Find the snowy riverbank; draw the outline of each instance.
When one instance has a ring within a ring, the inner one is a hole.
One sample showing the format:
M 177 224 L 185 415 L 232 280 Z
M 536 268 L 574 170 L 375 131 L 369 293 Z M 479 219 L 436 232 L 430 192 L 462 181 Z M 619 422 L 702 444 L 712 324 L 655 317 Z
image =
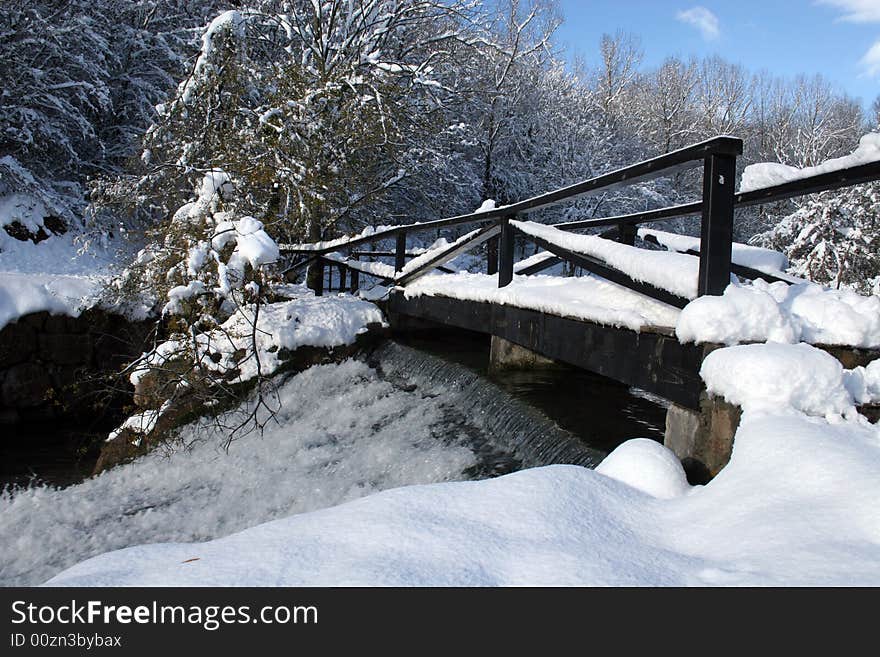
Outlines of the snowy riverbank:
M 0 493 L 0 554 L 0 584 L 38 584 L 79 561 L 107 551 L 148 542 L 193 542 L 221 537 L 270 520 L 332 506 L 388 488 L 488 476 L 517 467 L 556 462 L 588 463 L 592 455 L 563 431 L 470 371 L 398 345 L 388 345 L 375 354 L 382 368 L 358 361 L 318 366 L 290 377 L 279 389 L 280 414 L 261 437 L 257 432 L 239 438 L 224 452 L 225 436 L 210 425 L 185 429 L 183 437 L 190 447 L 170 452 L 161 449 L 64 490 L 42 486 Z

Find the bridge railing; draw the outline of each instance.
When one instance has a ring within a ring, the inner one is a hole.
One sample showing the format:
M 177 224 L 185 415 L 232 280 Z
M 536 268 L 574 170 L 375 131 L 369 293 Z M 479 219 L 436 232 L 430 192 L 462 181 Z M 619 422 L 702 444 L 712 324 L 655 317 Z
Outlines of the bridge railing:
M 734 208 L 779 201 L 818 192 L 831 190 L 880 179 L 880 162 L 872 163 L 817 175 L 772 187 L 741 193 L 735 193 L 736 158 L 743 153 L 743 141 L 737 138 L 721 136 L 510 205 L 442 219 L 387 228 L 369 234 L 310 244 L 282 245 L 282 253 L 300 256 L 289 272 L 307 266 L 340 266 L 340 277 L 343 282 L 345 262 L 328 259 L 327 255 L 394 238 L 394 276 L 381 277 L 402 287 L 462 254 L 496 238 L 499 243 L 497 261 L 489 249 L 488 273 L 498 273 L 499 288 L 512 282 L 514 270 L 514 239 L 517 234 L 557 256 L 520 273 L 534 273 L 562 259 L 639 292 L 680 308 L 690 300 L 635 280 L 599 259 L 565 249 L 517 229 L 509 222 L 534 212 L 567 203 L 586 196 L 661 177 L 702 165 L 703 171 L 702 199 L 696 202 L 629 214 L 553 224 L 554 228 L 567 231 L 593 228 L 614 227 L 601 235 L 633 246 L 638 224 L 673 218 L 700 215 L 701 221 L 699 258 L 697 295 L 721 295 L 729 283 L 731 272 L 751 277 L 761 273 L 731 264 Z M 414 233 L 464 225 L 479 226 L 479 230 L 426 258 L 416 267 L 406 267 L 406 258 L 415 256 L 406 252 L 407 235 Z M 355 256 L 390 255 L 391 251 L 377 252 L 354 250 Z M 356 287 L 359 270 L 351 262 L 352 287 Z

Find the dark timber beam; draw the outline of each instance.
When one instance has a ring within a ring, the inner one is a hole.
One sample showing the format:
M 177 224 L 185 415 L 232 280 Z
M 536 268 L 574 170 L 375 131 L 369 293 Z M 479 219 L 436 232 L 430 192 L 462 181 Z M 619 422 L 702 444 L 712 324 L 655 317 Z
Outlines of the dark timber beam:
M 395 265 L 395 271 L 399 272 L 404 269 L 406 256 L 406 232 L 402 231 L 396 234 Z
M 500 225 L 501 230 L 500 239 L 499 265 L 498 272 L 498 287 L 504 287 L 508 285 L 512 282 L 514 273 L 514 242 L 515 234 L 509 222 L 509 218 L 502 218 Z
M 549 256 L 543 260 L 528 266 L 521 269 L 515 269 L 514 274 L 526 276 L 535 274 L 550 268 L 562 262 L 561 258 L 554 256 Z
M 843 188 L 874 181 L 880 179 L 880 161 L 876 161 L 835 171 L 815 175 L 774 186 L 736 194 L 735 201 L 737 207 L 744 207 L 780 201 L 815 193 Z

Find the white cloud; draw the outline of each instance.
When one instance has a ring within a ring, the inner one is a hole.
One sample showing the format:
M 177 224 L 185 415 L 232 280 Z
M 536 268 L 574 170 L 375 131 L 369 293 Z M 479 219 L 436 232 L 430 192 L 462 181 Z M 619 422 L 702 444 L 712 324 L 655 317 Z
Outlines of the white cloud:
M 880 0 L 818 0 L 817 4 L 834 7 L 844 12 L 840 20 L 849 22 L 862 23 L 871 23 L 880 22 Z
M 701 33 L 705 40 L 710 41 L 719 37 L 720 33 L 720 25 L 717 16 L 707 8 L 700 6 L 696 6 L 687 10 L 679 11 L 676 15 L 676 19 L 697 28 Z
M 880 23 L 880 0 L 816 0 L 816 4 L 834 7 L 842 11 L 842 16 L 837 20 L 855 23 Z M 880 40 L 877 40 L 862 57 L 859 63 L 865 75 L 872 77 L 880 77 Z
M 860 64 L 863 68 L 865 73 L 871 77 L 880 77 L 880 40 L 877 40 L 865 54 L 860 61 Z

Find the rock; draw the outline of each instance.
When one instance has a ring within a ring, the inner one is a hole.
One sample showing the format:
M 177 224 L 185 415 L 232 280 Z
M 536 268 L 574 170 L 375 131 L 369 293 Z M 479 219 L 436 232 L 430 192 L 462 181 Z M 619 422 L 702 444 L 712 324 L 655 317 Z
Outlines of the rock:
M 39 356 L 41 360 L 61 365 L 76 365 L 81 364 L 85 365 L 91 363 L 92 347 L 92 338 L 87 334 L 71 334 L 45 333 L 39 336 Z
M 41 405 L 51 397 L 52 382 L 45 367 L 35 363 L 22 363 L 8 369 L 2 385 L 2 397 L 4 406 L 17 407 L 33 407 Z
M 37 343 L 35 329 L 27 322 L 15 322 L 5 326 L 0 332 L 0 369 L 27 361 L 31 356 L 35 349 Z
M 37 243 L 49 238 L 49 235 L 41 225 L 36 231 L 32 231 L 19 221 L 16 220 L 3 226 L 4 230 L 12 237 L 20 241 L 30 241 Z
M 173 403 L 162 411 L 157 420 L 153 429 L 147 433 L 143 433 L 133 428 L 127 427 L 120 430 L 116 437 L 103 443 L 100 454 L 93 471 L 94 476 L 105 470 L 144 454 L 170 438 L 176 428 L 204 412 L 203 400 L 197 395 L 191 394 L 175 399 Z
M 27 324 L 39 332 L 43 330 L 45 325 L 46 320 L 51 316 L 47 311 L 40 311 L 42 312 L 28 314 L 20 318 L 17 322 L 22 322 Z
M 43 218 L 43 226 L 55 235 L 62 235 L 66 233 L 68 229 L 65 221 L 61 218 L 53 215 L 50 215 Z

